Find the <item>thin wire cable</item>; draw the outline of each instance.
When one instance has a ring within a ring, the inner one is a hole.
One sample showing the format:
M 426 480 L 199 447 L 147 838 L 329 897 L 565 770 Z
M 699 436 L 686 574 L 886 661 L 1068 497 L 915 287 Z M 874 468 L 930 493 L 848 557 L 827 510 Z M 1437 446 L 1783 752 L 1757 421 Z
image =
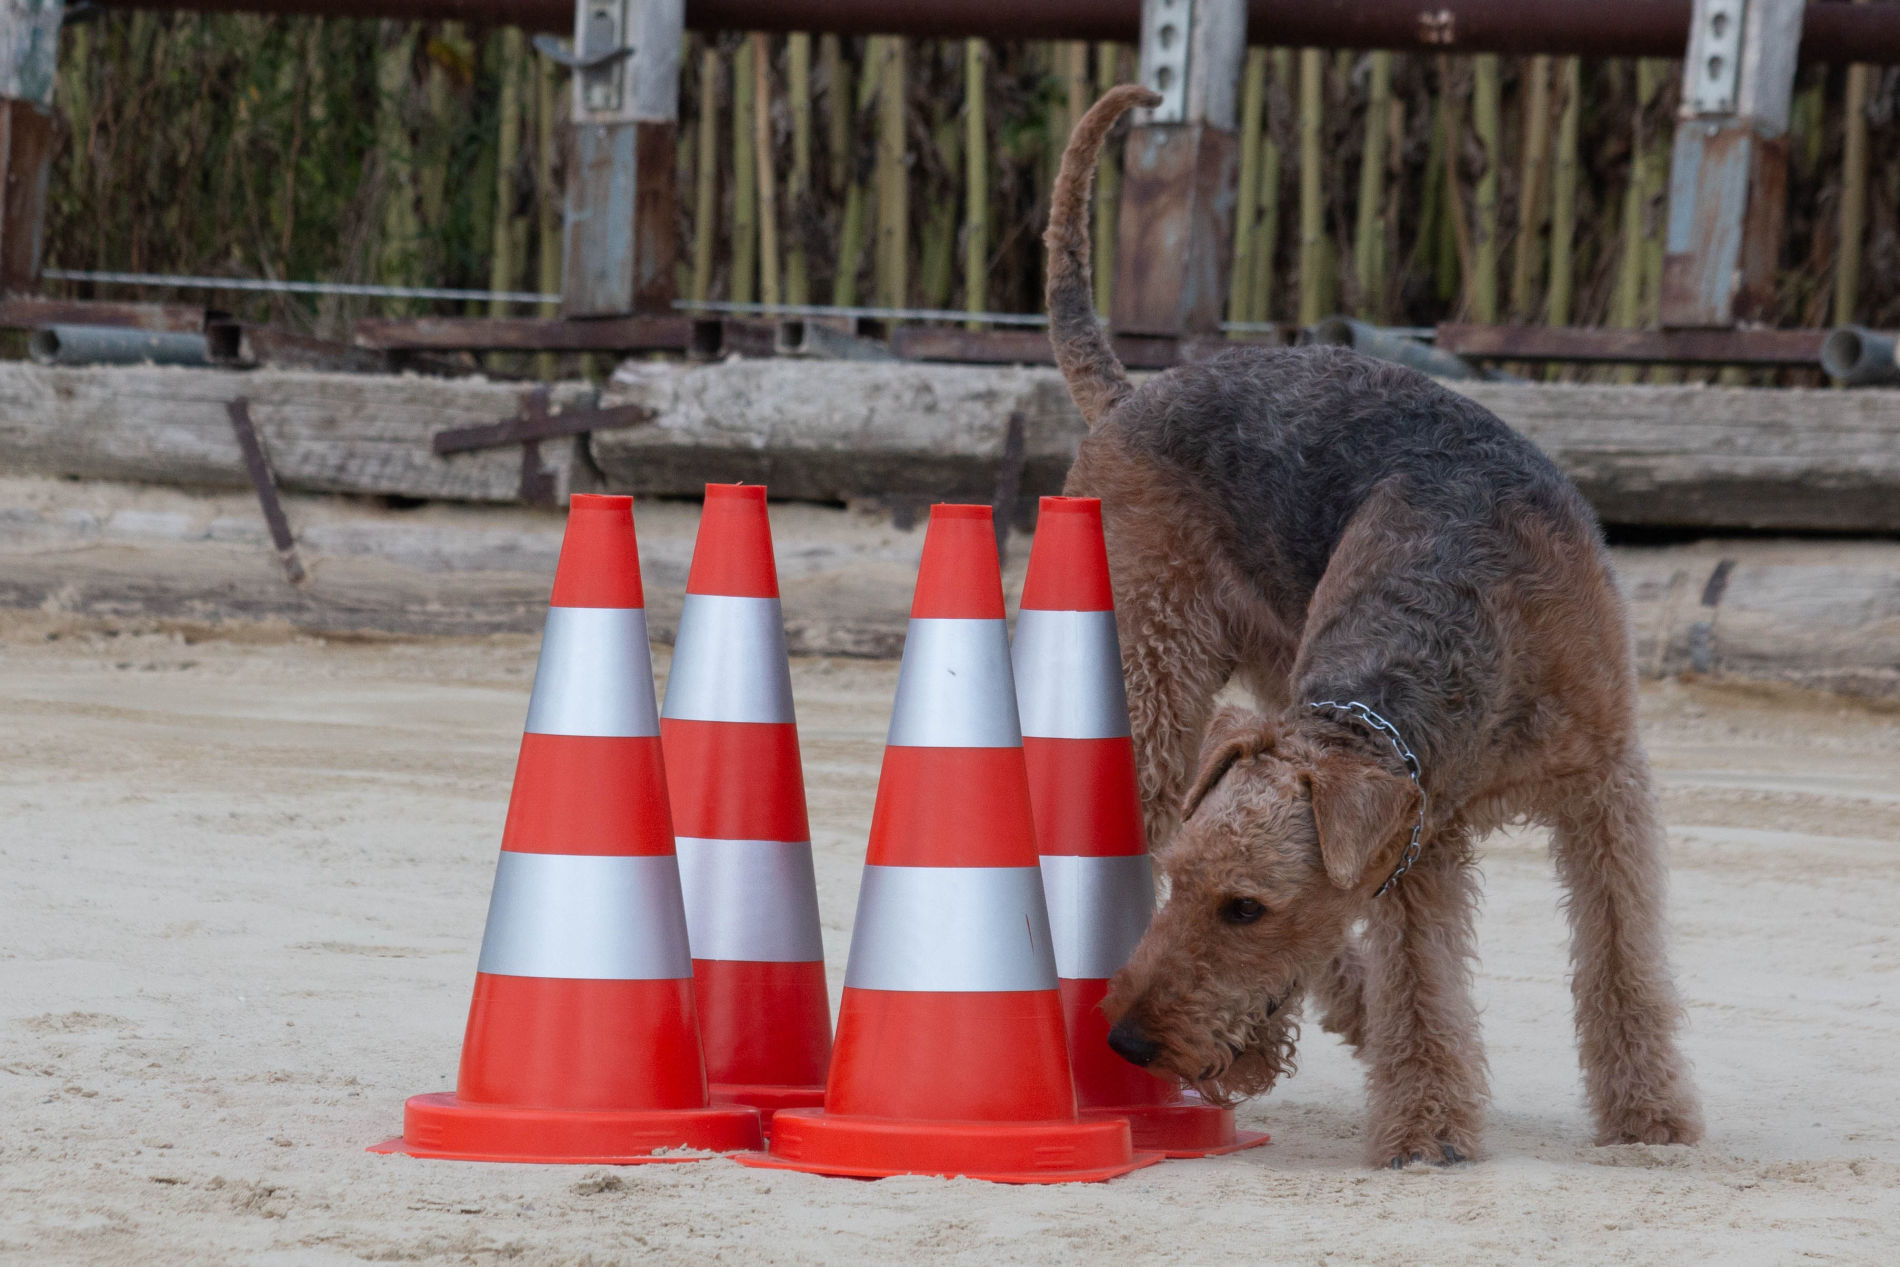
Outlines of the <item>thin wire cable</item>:
M 309 282 L 82 270 L 44 269 L 41 275 L 50 280 L 91 282 L 96 284 L 162 287 L 237 292 L 262 292 L 408 299 L 491 300 L 527 304 L 558 302 L 563 298 L 557 294 L 319 282 Z

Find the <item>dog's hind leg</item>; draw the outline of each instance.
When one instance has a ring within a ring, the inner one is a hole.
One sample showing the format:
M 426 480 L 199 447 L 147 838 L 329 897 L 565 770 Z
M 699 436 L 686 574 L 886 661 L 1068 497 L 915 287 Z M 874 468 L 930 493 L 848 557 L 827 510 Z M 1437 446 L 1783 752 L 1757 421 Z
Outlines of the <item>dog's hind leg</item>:
M 1567 895 L 1565 904 L 1572 932 L 1572 987 L 1582 1068 L 1596 1126 L 1596 1143 L 1695 1143 L 1703 1134 L 1701 1111 L 1687 1064 L 1676 1043 L 1682 1009 L 1667 964 L 1664 904 L 1667 876 L 1662 854 L 1664 834 L 1654 800 L 1646 758 L 1634 745 L 1602 780 L 1569 796 L 1554 817 L 1553 854 Z
M 1477 1157 L 1487 1088 L 1487 1071 L 1470 984 L 1475 948 L 1476 875 L 1467 840 L 1447 831 L 1426 841 L 1421 859 L 1391 890 L 1370 903 L 1363 941 L 1365 972 L 1365 1032 L 1362 1053 L 1368 1062 L 1369 1118 L 1366 1155 L 1371 1165 L 1400 1167 L 1414 1160 L 1445 1164 Z
M 1358 1053 L 1363 1054 L 1366 1037 L 1365 972 L 1364 954 L 1357 937 L 1350 934 L 1338 953 L 1314 983 L 1312 993 L 1319 1007 L 1322 1028 L 1338 1036 Z

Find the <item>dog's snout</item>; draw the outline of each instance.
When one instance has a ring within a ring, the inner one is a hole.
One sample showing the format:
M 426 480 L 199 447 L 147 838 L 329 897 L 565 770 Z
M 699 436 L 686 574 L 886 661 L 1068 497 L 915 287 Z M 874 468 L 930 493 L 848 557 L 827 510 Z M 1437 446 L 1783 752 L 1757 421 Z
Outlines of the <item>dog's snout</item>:
M 1124 1059 L 1138 1066 L 1147 1067 L 1160 1055 L 1160 1046 L 1125 1019 L 1112 1026 L 1108 1036 L 1109 1047 Z

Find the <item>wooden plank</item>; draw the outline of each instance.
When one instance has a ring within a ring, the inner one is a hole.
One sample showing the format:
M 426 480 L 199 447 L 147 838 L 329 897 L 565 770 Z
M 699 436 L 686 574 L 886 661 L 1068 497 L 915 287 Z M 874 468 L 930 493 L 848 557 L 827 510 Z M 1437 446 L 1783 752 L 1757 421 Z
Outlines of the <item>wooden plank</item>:
M 437 456 L 430 449 L 435 432 L 511 418 L 522 409 L 522 387 L 514 384 L 387 375 L 347 375 L 265 369 L 247 372 L 146 367 L 51 367 L 0 362 L 0 469 L 17 472 L 221 487 L 249 487 L 226 410 L 229 401 L 246 396 L 282 486 L 293 489 L 482 501 L 513 501 L 520 495 L 524 471 L 519 449 Z M 543 443 L 539 473 L 551 497 L 564 498 L 575 480 L 576 440 Z M 553 397 L 559 407 L 585 407 L 595 396 L 590 385 L 560 384 Z
M 1012 410 L 1025 415 L 1024 496 L 1058 491 L 1084 429 L 1058 373 L 1034 368 L 744 358 L 708 365 L 630 362 L 617 374 L 600 405 L 651 409 L 652 424 L 592 436 L 590 451 L 612 485 L 627 492 L 694 496 L 708 480 L 766 482 L 781 496 L 817 500 L 894 496 L 991 498 Z M 224 406 L 245 394 L 287 488 L 472 500 L 514 500 L 522 488 L 521 453 L 506 449 L 437 457 L 429 448 L 438 431 L 498 423 L 523 412 L 520 384 L 264 370 L 247 373 L 144 367 L 63 368 L 0 363 L 0 469 L 149 482 L 246 486 Z M 1678 527 L 1900 532 L 1900 391 L 1764 390 L 1714 387 L 1554 386 L 1470 382 L 1455 386 L 1544 447 L 1611 523 Z M 543 443 L 547 496 L 563 497 L 574 482 L 576 440 Z M 590 408 L 592 388 L 568 383 L 554 394 L 557 408 Z
M 1471 382 L 1446 385 L 1484 404 L 1544 449 L 1564 469 L 1607 522 L 1671 527 L 1879 532 L 1900 531 L 1900 392 L 1586 385 L 1544 386 Z
M 694 496 L 708 481 L 768 483 L 775 496 L 824 501 L 893 495 L 965 498 L 986 503 L 993 497 L 1012 410 L 1025 415 L 1024 494 L 1058 491 L 1085 428 L 1055 370 L 905 363 L 743 359 L 704 365 L 630 363 L 619 369 L 602 398 L 603 406 L 638 404 L 655 411 L 652 425 L 593 435 L 589 450 L 612 486 L 622 492 Z
M 905 364 L 746 361 L 700 366 L 629 364 L 609 386 L 603 404 L 639 403 L 656 411 L 652 426 L 594 436 L 590 451 L 612 485 L 626 492 L 692 496 L 706 479 L 764 481 L 784 496 L 829 500 L 889 494 L 988 498 L 995 485 L 1009 412 L 1020 408 L 1026 418 L 1025 496 L 1057 492 L 1084 428 L 1057 373 L 1046 369 Z M 1713 387 L 1557 386 L 1470 382 L 1453 385 L 1543 446 L 1611 523 L 1709 529 L 1900 532 L 1900 391 L 1769 390 Z
M 310 571 L 306 584 L 293 588 L 278 581 L 267 532 L 249 495 L 13 478 L 0 481 L 0 607 L 199 627 L 233 621 L 271 621 L 315 633 L 482 634 L 539 632 L 563 528 L 559 514 L 511 507 L 437 505 L 398 513 L 355 502 L 293 494 L 288 497 Z M 1728 680 L 1781 683 L 1900 702 L 1900 541 L 1812 542 L 1716 538 L 1691 545 L 1618 547 L 1611 552 L 1630 608 L 1638 667 L 1647 678 L 1697 671 Z M 836 508 L 779 504 L 773 512 L 789 646 L 796 653 L 895 657 L 900 651 L 923 532 L 893 532 L 889 523 Z M 642 503 L 639 532 L 654 639 L 672 640 L 697 528 L 697 507 L 688 501 Z M 1019 594 L 1025 550 L 1016 550 L 1005 578 L 1005 595 Z

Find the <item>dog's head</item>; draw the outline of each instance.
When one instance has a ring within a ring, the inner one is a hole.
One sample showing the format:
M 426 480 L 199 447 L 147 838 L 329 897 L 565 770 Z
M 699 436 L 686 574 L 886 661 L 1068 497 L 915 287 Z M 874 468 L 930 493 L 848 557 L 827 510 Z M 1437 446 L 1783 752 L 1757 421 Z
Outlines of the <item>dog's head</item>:
M 1130 1061 L 1177 1076 L 1217 1104 L 1263 1092 L 1291 1070 L 1304 982 L 1326 965 L 1397 861 L 1420 804 L 1418 787 L 1356 748 L 1324 746 L 1240 709 L 1223 709 L 1212 722 L 1178 832 L 1158 859 L 1170 891 L 1148 932 L 1113 983 L 1104 1007 L 1114 1022 L 1110 1044 Z

